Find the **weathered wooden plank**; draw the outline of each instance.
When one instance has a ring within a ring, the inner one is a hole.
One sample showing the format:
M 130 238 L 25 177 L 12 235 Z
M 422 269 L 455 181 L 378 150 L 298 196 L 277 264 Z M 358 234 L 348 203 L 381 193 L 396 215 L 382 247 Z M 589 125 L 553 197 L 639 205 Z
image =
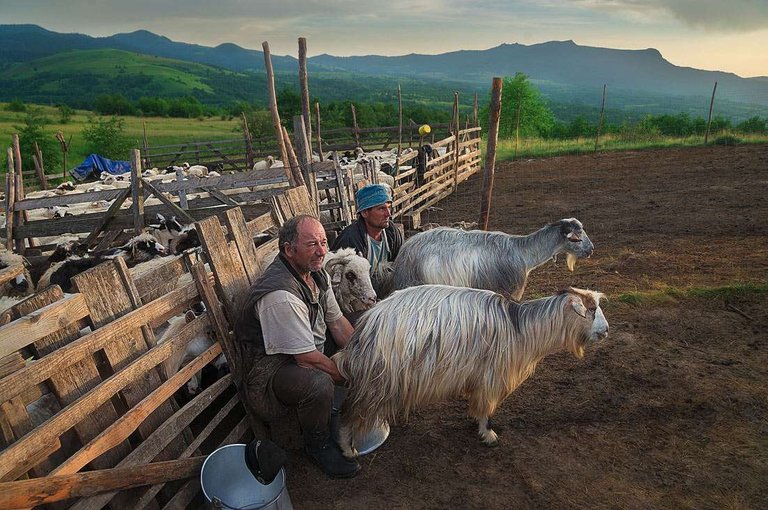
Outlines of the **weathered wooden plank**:
M 194 283 L 189 281 L 170 293 L 142 307 L 114 320 L 109 324 L 56 350 L 42 359 L 4 378 L 0 387 L 0 402 L 9 400 L 23 392 L 27 388 L 48 379 L 62 368 L 73 364 L 105 346 L 113 337 L 135 329 L 159 317 L 168 317 L 182 306 L 189 306 L 194 300 L 199 299 Z
M 191 478 L 199 476 L 200 469 L 207 456 L 197 456 L 192 458 L 153 463 L 146 465 L 102 470 L 14 482 L 0 483 L 0 508 L 17 508 L 33 506 L 73 498 L 90 496 L 104 492 L 155 484 L 162 482 Z
M 225 308 L 228 312 L 229 318 L 234 319 L 232 314 L 237 306 L 236 302 L 238 297 L 243 295 L 248 287 L 248 278 L 240 258 L 234 254 L 227 241 L 217 218 L 209 218 L 196 223 L 197 232 L 209 261 L 219 292 L 219 296 L 223 299 Z
M 172 396 L 176 390 L 186 383 L 194 374 L 221 354 L 221 346 L 216 343 L 187 365 L 182 368 L 165 383 L 150 393 L 141 401 L 134 406 L 92 441 L 54 470 L 54 474 L 71 474 L 83 468 L 86 464 L 129 437 L 135 431 L 145 424 L 150 416 Z
M 114 201 L 103 215 L 102 220 L 83 242 L 90 247 L 93 243 L 93 242 L 109 223 L 125 201 L 132 193 L 131 188 L 126 188 Z
M 213 400 L 223 393 L 231 383 L 231 376 L 227 375 L 212 385 L 178 411 L 120 463 L 118 467 L 125 467 L 145 464 L 149 462 L 184 428 L 189 426 L 193 419 L 209 406 Z M 116 493 L 107 493 L 82 501 L 70 508 L 70 510 L 83 510 L 87 509 L 98 510 L 108 503 Z M 141 508 L 159 492 L 160 486 L 156 491 L 154 487 L 149 491 L 141 496 L 140 502 L 135 503 L 135 508 Z M 197 445 L 193 448 L 191 443 L 180 455 L 181 458 L 189 457 L 203 440 L 193 442 Z
M 244 218 L 242 212 L 238 207 L 225 212 L 225 225 L 233 239 L 235 247 L 242 261 L 248 280 L 249 285 L 255 282 L 261 273 L 259 270 L 260 262 L 258 258 L 252 236 L 249 231 Z
M 93 357 L 87 357 L 74 364 L 50 376 L 50 386 L 60 405 L 65 406 L 73 402 L 102 381 Z M 111 402 L 107 402 L 95 412 L 84 417 L 74 428 L 80 441 L 83 445 L 88 442 L 117 418 L 117 414 Z M 39 359 L 78 338 L 80 328 L 78 324 L 70 324 L 36 341 L 30 346 L 33 354 Z M 26 315 L 52 302 L 63 299 L 64 295 L 59 286 L 52 286 L 41 293 L 33 296 L 18 305 L 20 314 Z M 126 442 L 96 461 L 93 467 L 100 469 L 113 467 L 117 461 L 130 451 L 130 445 Z M 52 467 L 42 466 L 48 473 Z
M 248 229 L 251 237 L 255 237 L 256 234 L 261 233 L 269 229 L 278 227 L 277 226 L 271 213 L 272 212 L 261 215 L 253 220 L 247 222 Z
M 1 270 L 0 271 L 0 285 L 3 285 L 16 278 L 16 277 L 24 272 L 24 268 L 23 264 L 17 264 L 15 265 L 9 266 Z
M 190 223 L 194 222 L 194 219 L 188 212 L 177 205 L 170 200 L 149 181 L 145 179 L 142 179 L 142 185 L 149 193 L 154 194 L 156 198 L 173 211 L 175 215 L 187 222 Z
M 117 188 L 119 189 L 87 192 L 73 192 L 58 196 L 38 198 L 26 198 L 15 203 L 16 210 L 30 210 L 50 207 L 60 205 L 69 205 L 81 203 L 90 203 L 104 200 L 109 201 L 116 199 L 129 188 Z
M 38 450 L 38 445 L 49 443 L 80 421 L 85 416 L 92 413 L 119 391 L 127 386 L 140 380 L 154 367 L 163 362 L 177 349 L 183 349 L 190 338 L 179 335 L 150 350 L 65 408 L 32 432 L 24 436 L 0 453 L 0 480 L 7 480 L 7 476 L 12 470 L 26 467 L 22 472 L 31 467 L 28 460 L 29 454 Z M 111 429 L 105 429 L 98 438 L 89 443 L 91 453 L 95 443 L 104 447 L 104 440 L 98 440 L 108 434 Z M 186 376 L 188 380 L 195 368 L 200 369 L 205 363 L 200 362 L 199 366 L 187 371 L 183 369 L 175 375 L 184 374 L 178 378 Z M 0 387 L 0 391 L 4 390 L 5 383 L 28 370 L 25 368 L 5 379 Z M 44 358 L 57 356 L 81 340 L 82 338 Z M 114 435 L 108 438 L 113 444 L 118 444 L 124 439 Z M 75 460 L 80 461 L 86 459 L 82 451 Z M 202 321 L 191 322 L 198 327 L 203 325 Z M 95 336 L 102 330 L 98 330 L 88 336 Z M 44 364 L 37 371 L 43 371 Z M 144 412 L 149 404 L 145 404 Z M 215 358 L 215 353 L 210 355 Z M 179 386 L 185 382 L 181 381 Z
M 194 440 L 181 455 L 181 458 L 186 458 L 193 454 L 235 407 L 240 402 L 239 397 L 233 396 L 217 413 L 196 436 Z M 145 508 L 159 491 L 166 485 L 164 484 L 159 484 L 151 487 L 135 504 L 135 508 L 140 509 Z M 97 510 L 102 507 L 95 505 L 79 504 L 70 508 L 70 510 Z
M 136 266 L 130 270 L 132 276 L 139 293 L 142 303 L 147 303 L 175 289 L 178 284 L 179 278 L 182 274 L 186 273 L 186 267 L 182 255 L 166 257 L 167 261 L 160 265 L 151 265 L 141 264 Z
M 81 295 L 75 294 L 20 318 L 10 323 L 0 327 L 0 358 L 24 347 L 69 325 L 75 323 L 89 314 L 86 302 Z
M 163 510 L 182 510 L 187 508 L 200 490 L 200 482 L 198 477 L 187 482 L 163 508 Z M 241 420 L 232 430 L 224 440 L 219 444 L 221 446 L 238 443 L 249 434 L 248 421 L 247 417 Z
M 89 308 L 91 320 L 95 327 L 99 328 L 141 306 L 138 295 L 123 259 L 117 256 L 110 264 L 103 264 L 75 276 L 72 280 L 77 289 L 84 295 Z M 156 343 L 152 332 L 146 323 L 121 335 L 116 335 L 104 347 L 104 353 L 113 371 L 117 372 Z M 155 370 L 149 370 L 142 381 L 126 386 L 121 393 L 128 406 L 132 407 L 142 400 L 162 382 L 159 373 Z M 146 438 L 175 411 L 169 402 L 163 402 L 152 415 L 138 426 L 139 434 L 142 438 Z M 173 457 L 183 448 L 182 439 L 169 446 L 168 458 Z

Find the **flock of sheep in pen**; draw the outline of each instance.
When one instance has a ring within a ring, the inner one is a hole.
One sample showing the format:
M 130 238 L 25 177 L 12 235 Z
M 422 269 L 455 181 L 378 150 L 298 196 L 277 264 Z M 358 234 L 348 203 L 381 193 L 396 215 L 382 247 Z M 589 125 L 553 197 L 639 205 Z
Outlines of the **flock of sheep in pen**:
M 358 455 L 354 445 L 383 422 L 405 417 L 419 407 L 451 398 L 466 398 L 482 442 L 491 445 L 498 439 L 489 421 L 501 402 L 532 374 L 537 363 L 548 354 L 566 349 L 581 359 L 587 345 L 608 336 L 608 324 L 600 307 L 601 293 L 571 288 L 555 296 L 521 302 L 529 272 L 563 254 L 571 271 L 577 259 L 592 255 L 593 245 L 579 220 L 571 218 L 559 220 L 525 236 L 442 227 L 420 232 L 405 241 L 395 262 L 374 278 L 382 282 L 378 295 L 372 286 L 369 262 L 349 248 L 327 253 L 324 264 L 342 313 L 366 312 L 358 319 L 350 344 L 332 358 L 348 382 L 347 397 L 342 406 L 340 446 L 347 457 Z M 147 233 L 134 237 L 122 246 L 98 252 L 91 251 L 78 239 L 62 239 L 49 257 L 49 267 L 35 283 L 28 270 L 0 288 L 0 312 L 48 285 L 58 284 L 64 292 L 73 292 L 71 277 L 108 259 L 121 256 L 129 267 L 158 263 L 164 257 L 200 245 L 194 225 L 182 225 L 175 219 L 159 215 Z M 176 353 L 163 365 L 168 377 L 213 344 L 210 332 L 190 341 L 185 351 Z M 191 311 L 171 319 L 159 336 L 162 343 L 202 310 Z M 0 251 L 0 269 L 24 262 L 19 255 Z M 205 374 L 198 374 L 187 384 L 187 393 L 194 394 L 205 386 Z M 223 355 L 209 369 L 219 375 L 227 369 Z

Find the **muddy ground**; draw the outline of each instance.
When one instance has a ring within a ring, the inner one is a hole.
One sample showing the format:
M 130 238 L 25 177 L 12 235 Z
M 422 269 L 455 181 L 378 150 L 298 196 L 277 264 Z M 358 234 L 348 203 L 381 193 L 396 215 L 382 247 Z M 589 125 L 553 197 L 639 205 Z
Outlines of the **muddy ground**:
M 581 219 L 597 250 L 569 273 L 563 260 L 543 266 L 530 275 L 526 298 L 547 295 L 570 285 L 603 291 L 610 299 L 602 306 L 611 325 L 611 335 L 579 361 L 564 352 L 544 359 L 533 376 L 502 404 L 493 421 L 501 442 L 493 449 L 480 444 L 462 401 L 454 401 L 424 409 L 406 423 L 393 424 L 389 440 L 377 451 L 362 458 L 363 472 L 353 480 L 329 480 L 305 460 L 300 450 L 289 450 L 288 491 L 297 509 L 403 508 L 627 508 L 758 509 L 768 507 L 768 307 L 765 290 L 768 280 L 768 145 L 628 152 L 498 163 L 490 222 L 491 229 L 520 234 L 530 233 L 550 221 L 573 216 Z M 442 224 L 478 220 L 480 179 L 476 176 L 423 220 Z M 627 300 L 628 293 L 652 293 L 640 301 Z M 670 292 L 709 288 L 716 292 Z

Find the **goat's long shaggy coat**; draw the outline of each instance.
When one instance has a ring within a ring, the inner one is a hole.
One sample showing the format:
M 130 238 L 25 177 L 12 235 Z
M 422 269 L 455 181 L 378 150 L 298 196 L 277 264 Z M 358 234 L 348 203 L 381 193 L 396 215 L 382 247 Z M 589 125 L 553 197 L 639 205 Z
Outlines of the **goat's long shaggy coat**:
M 342 442 L 363 437 L 382 420 L 393 420 L 407 416 L 418 407 L 451 398 L 464 397 L 468 399 L 470 415 L 478 420 L 480 434 L 484 442 L 493 444 L 497 436 L 488 425 L 488 420 L 501 402 L 532 374 L 537 363 L 548 354 L 565 349 L 581 358 L 587 342 L 600 339 L 607 335 L 608 325 L 599 307 L 601 294 L 573 288 L 559 295 L 519 304 L 491 291 L 435 285 L 425 285 L 398 291 L 362 316 L 347 347 L 333 357 L 338 367 L 348 381 L 349 391 L 342 409 Z

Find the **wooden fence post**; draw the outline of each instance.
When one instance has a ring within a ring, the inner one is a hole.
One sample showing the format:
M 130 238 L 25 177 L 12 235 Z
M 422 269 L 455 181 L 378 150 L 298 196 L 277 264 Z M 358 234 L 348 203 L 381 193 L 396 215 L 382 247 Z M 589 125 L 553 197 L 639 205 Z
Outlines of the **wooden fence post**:
M 402 108 L 401 87 L 399 83 L 398 85 L 397 93 L 398 97 L 398 139 L 397 154 L 396 163 L 397 165 L 397 160 L 400 156 L 401 152 L 402 140 Z
M 48 183 L 45 174 L 43 159 L 41 150 L 40 150 L 37 142 L 34 142 L 35 153 L 33 156 L 33 161 L 37 175 L 43 190 L 48 190 Z
M 319 102 L 315 102 L 316 122 L 316 134 L 318 146 L 318 150 L 320 157 L 320 161 L 324 161 L 324 156 L 322 146 L 322 141 L 320 131 L 320 126 L 321 124 L 320 119 L 320 115 Z
M 351 108 L 353 127 L 353 134 L 356 146 L 361 146 L 360 144 L 359 131 L 356 118 L 356 109 L 354 104 L 350 104 Z
M 265 65 L 267 76 L 267 82 L 269 97 L 269 106 L 272 116 L 274 130 L 283 163 L 287 168 L 289 164 L 287 151 L 283 137 L 280 117 L 278 112 L 274 79 L 274 74 L 272 66 L 268 42 L 264 41 L 262 45 L 264 53 Z
M 66 142 L 64 138 L 63 132 L 59 131 L 55 134 L 57 141 L 59 141 L 62 152 L 63 158 L 62 178 L 66 179 L 67 173 L 66 175 L 67 169 L 67 157 L 69 146 L 71 142 L 71 136 L 69 142 Z
M 604 84 L 600 111 L 595 143 L 595 147 L 594 151 L 597 152 L 599 144 L 599 140 L 602 126 L 603 122 L 605 101 L 606 95 L 607 84 Z
M 717 82 L 715 82 L 711 98 L 710 106 L 705 134 L 704 142 L 705 146 L 708 142 L 708 138 L 711 124 L 711 119 L 712 115 L 715 96 L 717 86 Z
M 495 168 L 496 148 L 497 143 L 501 109 L 502 88 L 503 80 L 499 77 L 494 77 L 492 87 L 492 96 L 489 115 L 489 122 L 488 141 L 483 178 L 480 218 L 478 223 L 481 230 L 488 230 L 489 216 L 493 186 Z
M 294 124 L 294 136 L 296 144 L 297 157 L 301 166 L 304 179 L 311 199 L 316 212 L 319 217 L 319 200 L 315 173 L 312 168 L 313 164 L 311 149 L 307 139 L 303 116 L 298 115 L 293 118 Z
M 459 93 L 454 91 L 454 104 L 455 124 L 456 128 L 455 133 L 455 153 L 454 162 L 455 166 L 454 171 L 454 181 L 453 188 L 455 193 L 458 185 L 460 146 L 460 127 L 459 104 Z
M 298 39 L 299 49 L 299 76 L 302 99 L 302 114 L 310 156 L 312 151 L 311 143 L 312 137 L 312 132 L 310 106 L 308 87 L 307 62 L 307 49 L 306 38 L 301 37 Z
M 477 127 L 479 126 L 478 113 L 478 95 L 476 92 L 474 96 L 473 111 L 473 127 Z
M 7 151 L 8 172 L 6 176 L 6 202 L 5 206 L 6 214 L 6 241 L 5 246 L 8 251 L 13 251 L 14 243 L 13 235 L 14 219 L 15 214 L 14 210 L 15 198 L 15 175 L 13 150 L 10 146 Z
M 134 230 L 137 235 L 143 231 L 144 225 L 144 194 L 143 194 L 141 157 L 139 149 L 132 150 L 131 166 L 132 172 L 131 177 L 132 205 L 134 224 Z
M 286 171 L 290 174 L 289 179 L 291 183 L 291 187 L 296 187 L 304 185 L 304 180 L 299 163 L 298 159 L 294 151 L 288 134 L 286 128 L 281 126 L 281 130 L 283 137 L 283 142 L 286 148 L 287 156 L 288 160 L 285 164 Z
M 254 155 L 252 137 L 249 128 L 245 112 L 241 112 L 243 132 L 246 148 L 246 160 L 247 170 L 251 170 L 253 167 L 255 158 Z
M 515 144 L 514 159 L 518 159 L 517 158 L 519 147 L 519 138 L 520 124 L 522 105 L 522 90 L 520 90 L 518 94 L 518 98 L 516 112 L 516 129 Z

